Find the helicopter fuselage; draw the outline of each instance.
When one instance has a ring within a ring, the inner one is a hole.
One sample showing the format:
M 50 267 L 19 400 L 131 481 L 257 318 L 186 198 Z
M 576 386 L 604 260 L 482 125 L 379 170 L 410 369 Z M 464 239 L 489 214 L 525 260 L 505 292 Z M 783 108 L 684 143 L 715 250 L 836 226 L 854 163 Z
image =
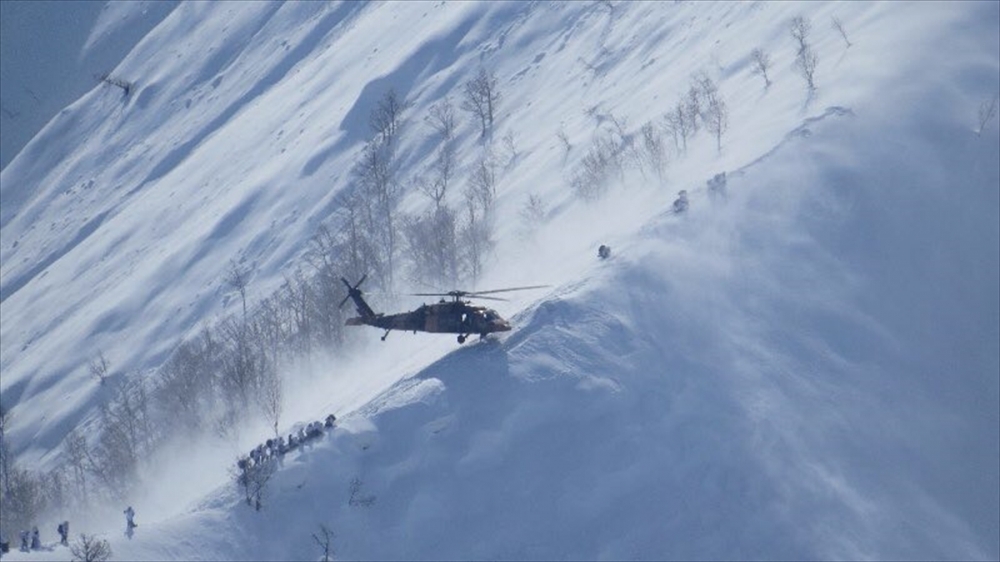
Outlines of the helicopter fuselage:
M 353 287 L 345 278 L 340 278 L 349 292 L 341 305 L 349 299 L 354 300 L 359 316 L 347 319 L 346 324 L 352 326 L 368 325 L 386 330 L 382 340 L 393 330 L 403 331 L 458 334 L 458 343 L 463 343 L 470 334 L 479 334 L 482 338 L 491 333 L 510 331 L 512 326 L 494 310 L 483 306 L 474 305 L 460 297 L 468 295 L 478 298 L 490 298 L 494 300 L 505 300 L 490 296 L 478 296 L 484 293 L 493 293 L 538 288 L 542 286 L 522 287 L 472 293 L 461 291 L 454 291 L 444 294 L 433 293 L 432 295 L 452 296 L 453 300 L 445 300 L 432 304 L 425 304 L 412 311 L 394 314 L 375 313 L 365 301 L 359 288 L 365 277 L 365 276 Z
M 388 330 L 439 333 L 452 333 L 461 335 L 478 334 L 482 336 L 491 333 L 511 330 L 511 325 L 494 310 L 486 307 L 473 305 L 467 302 L 459 301 L 444 301 L 430 305 L 426 304 L 412 311 L 394 314 L 376 314 L 370 317 L 355 317 L 347 320 L 347 325 L 369 325 Z

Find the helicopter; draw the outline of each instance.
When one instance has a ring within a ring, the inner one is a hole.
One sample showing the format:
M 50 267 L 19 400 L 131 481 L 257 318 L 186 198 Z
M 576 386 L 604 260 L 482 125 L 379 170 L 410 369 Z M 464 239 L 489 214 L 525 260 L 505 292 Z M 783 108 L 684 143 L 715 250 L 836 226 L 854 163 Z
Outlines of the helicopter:
M 364 275 L 353 287 L 343 276 L 341 280 L 347 288 L 348 294 L 340 304 L 341 308 L 350 299 L 354 301 L 359 316 L 347 319 L 346 325 L 351 326 L 369 325 L 387 330 L 380 340 L 385 341 L 391 330 L 437 333 L 447 333 L 458 334 L 457 342 L 462 345 L 470 335 L 478 333 L 482 340 L 488 333 L 511 331 L 511 325 L 494 310 L 486 307 L 471 304 L 466 298 L 493 300 L 507 300 L 502 298 L 491 296 L 482 296 L 495 293 L 544 288 L 548 285 L 542 285 L 479 291 L 467 291 L 455 290 L 444 293 L 414 293 L 413 296 L 427 296 L 452 297 L 450 301 L 442 297 L 438 303 L 425 304 L 414 310 L 395 314 L 375 313 L 365 300 L 359 287 L 368 276 Z

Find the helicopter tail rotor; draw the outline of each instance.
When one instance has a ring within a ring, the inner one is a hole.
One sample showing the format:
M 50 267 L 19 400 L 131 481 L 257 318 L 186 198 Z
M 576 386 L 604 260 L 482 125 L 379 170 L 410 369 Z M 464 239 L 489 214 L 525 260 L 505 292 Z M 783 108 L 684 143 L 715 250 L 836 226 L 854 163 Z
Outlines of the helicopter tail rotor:
M 341 280 L 346 287 L 347 287 L 348 293 L 338 306 L 342 308 L 347 301 L 355 295 L 360 297 L 362 293 L 359 288 L 366 279 L 368 274 L 364 274 L 360 280 L 352 287 L 348 281 L 343 277 L 341 277 Z
M 367 323 L 372 321 L 376 315 L 369 305 L 364 300 L 362 291 L 358 288 L 365 280 L 368 274 L 365 274 L 353 287 L 345 278 L 341 277 L 341 280 L 348 289 L 348 294 L 340 304 L 341 308 L 350 298 L 354 302 L 362 323 Z M 348 322 L 350 325 L 350 321 L 355 319 L 349 319 Z

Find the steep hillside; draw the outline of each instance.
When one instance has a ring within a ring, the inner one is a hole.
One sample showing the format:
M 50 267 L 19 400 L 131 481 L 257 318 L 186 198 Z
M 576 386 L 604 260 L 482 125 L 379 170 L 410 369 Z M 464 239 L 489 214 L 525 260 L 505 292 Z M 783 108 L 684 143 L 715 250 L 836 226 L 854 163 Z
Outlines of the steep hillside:
M 0 225 L 3 403 L 13 405 L 8 440 L 28 467 L 55 464 L 65 432 L 93 420 L 103 395 L 86 367 L 100 348 L 123 376 L 141 376 L 162 362 L 180 338 L 239 305 L 222 280 L 230 259 L 252 264 L 251 297 L 265 297 L 299 261 L 309 238 L 337 206 L 368 128 L 368 112 L 389 86 L 411 103 L 400 139 L 401 173 L 411 178 L 424 171 L 431 151 L 421 119 L 446 94 L 454 97 L 482 64 L 496 71 L 504 96 L 493 144 L 506 161 L 498 187 L 497 251 L 479 286 L 550 283 L 551 290 L 517 296 L 497 308 L 515 324 L 514 333 L 456 349 L 453 338 L 363 331 L 350 355 L 307 361 L 286 373 L 285 428 L 335 412 L 342 420 L 333 433 L 282 460 L 259 513 L 247 507 L 230 480 L 233 459 L 269 434 L 263 422 L 247 425 L 225 442 L 209 435 L 163 451 L 144 469 L 142 490 L 127 500 L 139 511 L 140 531 L 131 542 L 121 537 L 120 505 L 73 513 L 74 529 L 108 537 L 118 559 L 310 559 L 321 555 L 311 537 L 323 523 L 335 531 L 337 556 L 354 559 L 821 558 L 991 559 L 1000 555 L 1000 190 L 1000 137 L 995 120 L 977 135 L 976 109 L 993 95 L 1000 73 L 998 4 L 406 3 L 371 4 L 180 4 L 114 71 L 137 85 L 128 97 L 102 86 L 61 112 L 3 171 Z M 662 180 L 646 169 L 626 169 L 596 201 L 581 201 L 569 186 L 593 140 L 618 127 L 636 141 L 645 122 L 661 123 L 699 71 L 714 79 L 731 112 L 721 145 L 704 133 L 672 156 Z M 820 62 L 814 93 L 796 73 L 789 19 L 808 16 Z M 546 202 L 546 222 L 527 238 L 519 213 L 530 193 Z M 467 168 L 482 150 L 475 122 L 461 122 L 459 158 Z M 751 73 L 750 50 L 759 45 L 774 56 L 771 87 Z M 411 212 L 427 203 L 412 187 L 400 207 Z M 681 188 L 691 196 L 687 213 L 669 210 Z M 843 21 L 851 47 L 828 25 L 833 15 Z M 600 243 L 612 245 L 612 259 L 596 260 Z M 384 299 L 379 306 L 410 307 L 415 301 Z

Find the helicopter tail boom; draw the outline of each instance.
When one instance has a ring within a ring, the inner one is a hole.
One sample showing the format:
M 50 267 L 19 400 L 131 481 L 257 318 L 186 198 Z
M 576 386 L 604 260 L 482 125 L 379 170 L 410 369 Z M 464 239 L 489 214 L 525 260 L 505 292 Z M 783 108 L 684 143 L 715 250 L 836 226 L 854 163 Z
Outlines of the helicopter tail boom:
M 367 276 L 365 275 L 353 287 L 345 278 L 341 277 L 341 280 L 348 289 L 348 296 L 341 302 L 340 306 L 344 305 L 348 299 L 353 300 L 357 310 L 359 317 L 355 318 L 351 318 L 346 321 L 346 325 L 361 325 L 370 323 L 375 319 L 376 314 L 363 298 L 362 292 L 359 288 Z

